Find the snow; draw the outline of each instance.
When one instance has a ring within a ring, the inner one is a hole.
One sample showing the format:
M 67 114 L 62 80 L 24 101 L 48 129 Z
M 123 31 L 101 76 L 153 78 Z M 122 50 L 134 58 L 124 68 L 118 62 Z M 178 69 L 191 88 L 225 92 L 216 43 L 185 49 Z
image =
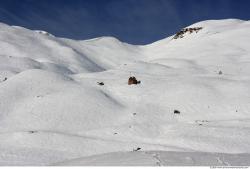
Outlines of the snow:
M 185 152 L 177 152 L 151 151 L 146 152 L 119 152 L 93 156 L 82 158 L 67 161 L 59 163 L 53 165 L 66 166 L 81 166 L 79 165 L 88 166 L 108 166 L 106 165 L 113 166 L 146 166 L 144 165 L 151 166 L 240 166 L 249 165 L 250 163 L 248 162 L 249 158 L 249 154 L 227 154 L 217 153 Z
M 0 24 L 0 165 L 173 165 L 249 165 L 248 159 L 250 155 L 250 60 L 249 35 L 250 21 L 229 19 L 225 20 L 210 20 L 197 23 L 188 27 L 203 27 L 198 33 L 186 33 L 183 38 L 176 39 L 172 36 L 154 43 L 143 46 L 126 44 L 113 37 L 102 37 L 89 40 L 79 41 L 55 37 L 44 31 L 34 31 L 19 27 Z M 129 76 L 135 76 L 142 83 L 137 85 L 127 85 Z M 178 110 L 181 114 L 174 114 L 174 110 Z M 132 151 L 138 148 L 142 149 L 137 152 Z M 103 82 L 103 87 L 97 84 Z

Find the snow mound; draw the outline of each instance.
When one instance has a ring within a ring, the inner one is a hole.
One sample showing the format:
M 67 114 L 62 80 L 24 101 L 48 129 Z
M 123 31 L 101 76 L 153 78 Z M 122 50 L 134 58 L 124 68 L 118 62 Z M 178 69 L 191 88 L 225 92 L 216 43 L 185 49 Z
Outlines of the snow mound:
M 54 37 L 55 36 L 45 31 L 37 30 L 34 31 L 36 32 L 43 35 L 50 36 Z

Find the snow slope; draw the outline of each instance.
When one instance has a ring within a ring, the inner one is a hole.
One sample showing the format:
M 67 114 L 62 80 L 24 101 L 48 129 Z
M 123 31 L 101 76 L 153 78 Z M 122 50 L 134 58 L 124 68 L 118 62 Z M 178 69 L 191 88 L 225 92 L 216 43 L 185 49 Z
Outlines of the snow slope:
M 245 166 L 250 164 L 249 159 L 250 158 L 249 154 L 230 154 L 214 153 L 188 152 L 177 152 L 155 151 L 157 152 L 151 151 L 146 152 L 121 152 L 111 153 L 93 156 L 82 158 L 71 160 L 59 163 L 53 165 L 66 166 L 124 166 L 180 166 Z
M 173 163 L 167 162 L 163 165 L 218 165 L 214 161 L 223 153 L 226 158 L 233 159 L 231 165 L 248 165 L 246 160 L 250 155 L 250 52 L 248 31 L 250 30 L 250 22 L 233 19 L 225 20 L 212 20 L 200 22 L 189 27 L 203 27 L 198 33 L 186 33 L 183 38 L 177 39 L 170 37 L 145 46 L 136 46 L 124 43 L 112 37 L 104 37 L 83 41 L 58 38 L 44 31 L 33 31 L 19 27 L 0 24 L 0 165 L 40 165 L 65 164 L 73 159 L 81 159 L 74 164 L 91 165 L 90 161 L 96 164 L 107 165 L 117 165 L 114 152 L 121 152 L 122 159 L 131 158 L 133 164 L 143 165 L 147 155 L 132 151 L 138 148 L 147 153 L 162 151 L 165 161 L 173 159 Z M 131 74 L 142 82 L 138 85 L 127 85 L 127 81 Z M 184 151 L 197 163 L 190 163 L 180 162 L 185 155 Z M 89 156 L 97 156 L 100 161 L 95 161 Z M 157 164 L 150 156 L 152 162 L 144 165 Z M 174 114 L 174 110 L 178 110 L 181 114 Z M 97 82 L 105 82 L 102 87 Z

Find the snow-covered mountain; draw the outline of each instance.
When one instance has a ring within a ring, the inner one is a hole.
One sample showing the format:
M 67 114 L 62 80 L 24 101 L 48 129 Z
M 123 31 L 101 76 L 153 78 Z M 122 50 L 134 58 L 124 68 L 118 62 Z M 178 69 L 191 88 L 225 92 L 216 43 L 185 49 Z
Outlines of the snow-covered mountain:
M 187 164 L 198 165 L 250 165 L 246 159 L 250 157 L 250 40 L 249 32 L 250 28 L 250 21 L 228 19 L 226 20 L 210 20 L 197 23 L 188 27 L 175 35 L 148 45 L 142 46 L 130 45 L 112 37 L 103 37 L 82 41 L 58 38 L 44 31 L 34 31 L 19 27 L 0 24 L 0 165 L 31 165 L 78 164 L 91 165 L 90 161 L 96 164 L 111 165 L 126 165 L 123 161 L 129 161 L 128 165 L 142 164 L 150 156 L 151 162 L 144 165 L 183 165 Z M 135 76 L 141 83 L 137 85 L 128 85 L 129 76 Z M 193 162 L 183 163 L 183 157 Z M 230 161 L 223 161 L 224 157 Z M 104 85 L 97 84 L 102 81 Z M 132 152 L 138 150 L 142 152 Z

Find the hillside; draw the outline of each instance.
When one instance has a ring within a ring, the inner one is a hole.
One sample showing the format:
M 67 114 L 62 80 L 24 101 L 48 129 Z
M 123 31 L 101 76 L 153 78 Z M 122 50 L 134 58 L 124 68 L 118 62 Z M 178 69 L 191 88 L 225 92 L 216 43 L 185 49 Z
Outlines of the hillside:
M 97 156 L 101 160 L 107 158 L 113 159 L 113 152 L 126 153 L 121 158 L 131 157 L 134 165 L 133 157 L 141 159 L 144 154 L 132 151 L 138 148 L 143 152 L 159 151 L 163 152 L 164 160 L 173 159 L 178 166 L 178 160 L 182 159 L 184 152 L 189 153 L 192 158 L 202 157 L 193 165 L 203 165 L 204 159 L 213 161 L 214 153 L 233 159 L 231 165 L 249 165 L 245 157 L 250 155 L 250 52 L 248 32 L 250 28 L 250 21 L 229 19 L 225 20 L 212 20 L 199 22 L 187 28 L 203 28 L 196 32 L 189 30 L 182 34 L 180 38 L 174 39 L 175 35 L 148 45 L 142 46 L 130 45 L 112 37 L 103 37 L 82 41 L 58 38 L 44 31 L 34 31 L 19 27 L 0 24 L 0 165 L 44 165 L 63 164 L 74 159 L 84 159 L 79 164 L 91 165 L 84 160 Z M 142 82 L 137 85 L 128 85 L 128 78 L 132 75 Z M 171 158 L 171 152 L 178 155 Z M 173 163 L 163 163 L 170 166 Z M 104 82 L 102 86 L 97 82 Z

